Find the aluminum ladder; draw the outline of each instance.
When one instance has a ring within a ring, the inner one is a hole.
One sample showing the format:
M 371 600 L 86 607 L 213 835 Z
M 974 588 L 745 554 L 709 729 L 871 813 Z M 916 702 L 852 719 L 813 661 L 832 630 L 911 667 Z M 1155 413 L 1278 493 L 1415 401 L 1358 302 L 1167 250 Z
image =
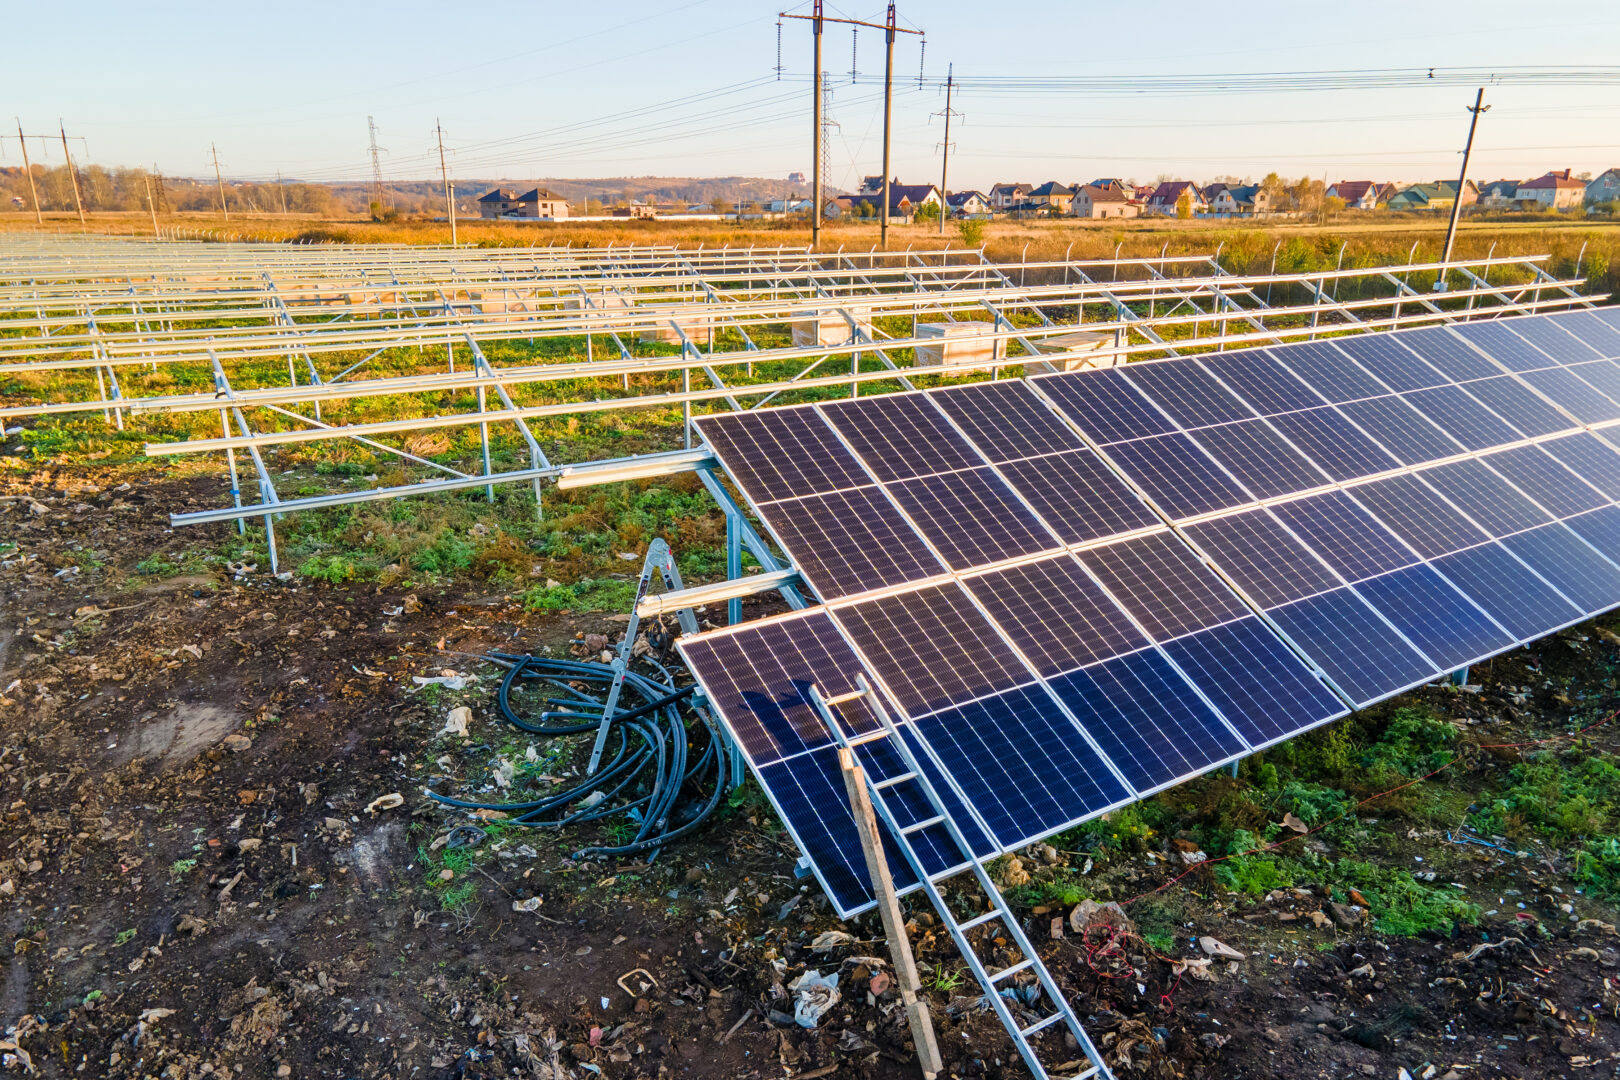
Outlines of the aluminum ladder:
M 808 693 L 838 745 L 851 749 L 886 739 L 900 757 L 905 771 L 876 781 L 869 770 L 862 769 L 874 809 L 932 903 L 1035 1080 L 1115 1080 L 1099 1052 L 999 890 L 972 849 L 880 699 L 863 675 L 857 675 L 857 690 L 827 698 L 813 685 Z M 925 869 L 910 837 L 937 825 L 943 825 L 968 864 L 931 877 Z M 1041 1061 L 1031 1038 L 1061 1023 L 1065 1026 L 1090 1064 L 1075 1073 L 1067 1070 L 1079 1061 L 1064 1062 L 1056 1075 Z M 1044 1000 L 1057 1010 L 1027 1025 L 1014 1014 L 1000 991 L 1012 984 L 1006 981 L 1023 972 L 1030 972 L 1038 981 Z M 973 929 L 999 923 L 1023 959 L 993 971 L 986 967 L 967 936 Z M 966 920 L 957 919 L 939 889 L 939 884 L 970 870 L 989 905 L 989 910 Z M 885 796 L 907 782 L 917 785 L 933 813 L 906 826 L 900 825 Z M 833 711 L 837 706 L 864 699 L 880 723 L 874 731 L 855 736 L 846 734 Z

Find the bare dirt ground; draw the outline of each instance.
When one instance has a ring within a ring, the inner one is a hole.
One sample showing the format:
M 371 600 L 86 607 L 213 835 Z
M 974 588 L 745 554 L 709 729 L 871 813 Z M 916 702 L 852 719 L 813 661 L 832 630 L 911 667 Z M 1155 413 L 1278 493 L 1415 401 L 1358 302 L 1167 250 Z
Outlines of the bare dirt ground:
M 871 997 L 876 921 L 838 925 L 815 889 L 794 877 L 795 851 L 759 800 L 742 799 L 699 837 L 649 862 L 589 863 L 567 857 L 577 838 L 526 832 L 459 872 L 476 890 L 458 905 L 428 876 L 433 840 L 464 819 L 432 807 L 419 793 L 446 702 L 406 692 L 412 676 L 482 669 L 464 653 L 563 646 L 583 632 L 618 633 L 611 620 L 526 613 L 497 594 L 419 587 L 417 611 L 395 590 L 282 583 L 265 574 L 140 577 L 129 569 L 166 542 L 169 511 L 218 501 L 217 481 L 108 476 L 92 466 L 13 471 L 0 506 L 0 537 L 18 545 L 0 558 L 0 907 L 6 948 L 0 1052 L 11 1071 L 49 1077 L 694 1077 L 878 1077 L 918 1075 L 894 990 Z M 1212 934 L 1247 957 L 1179 969 L 1134 937 L 1112 950 L 1069 930 L 1066 907 L 1030 907 L 1027 922 L 1122 1077 L 1178 1077 L 1580 1077 L 1615 1073 L 1620 1065 L 1620 955 L 1609 908 L 1570 891 L 1555 862 L 1448 844 L 1435 830 L 1414 830 L 1395 860 L 1426 856 L 1491 910 L 1449 936 L 1396 937 L 1332 922 L 1322 890 L 1302 883 L 1261 896 L 1227 893 L 1195 874 L 1154 899 L 1175 917 L 1176 959 L 1202 957 L 1190 939 Z M 950 1076 L 1026 1076 L 971 981 L 952 978 L 953 952 L 923 906 L 910 909 Z M 1616 647 L 1579 638 L 1494 664 L 1478 696 L 1422 691 L 1460 723 L 1514 724 L 1503 696 L 1537 672 L 1613 694 Z M 841 971 L 846 993 L 815 1031 L 780 1023 L 785 984 L 807 968 Z M 1160 855 L 1111 861 L 1103 889 L 1122 899 L 1166 879 Z M 475 693 L 474 741 L 501 737 Z M 817 953 L 810 943 L 830 929 L 855 939 Z M 404 805 L 368 814 L 368 803 L 396 791 Z M 1053 852 L 1063 863 L 1090 861 L 1082 852 Z M 534 913 L 512 908 L 532 895 L 543 901 Z

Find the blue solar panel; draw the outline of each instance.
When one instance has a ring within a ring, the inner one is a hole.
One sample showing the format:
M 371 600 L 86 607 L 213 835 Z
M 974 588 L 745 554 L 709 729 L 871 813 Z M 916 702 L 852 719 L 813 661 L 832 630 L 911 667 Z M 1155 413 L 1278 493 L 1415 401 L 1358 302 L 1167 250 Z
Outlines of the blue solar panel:
M 1598 358 L 1602 355 L 1574 334 L 1569 327 L 1558 321 L 1542 316 L 1529 316 L 1504 320 L 1501 324 L 1538 348 L 1558 363 L 1565 364 Z
M 746 495 L 756 503 L 825 492 L 870 483 L 870 477 L 814 410 L 806 408 L 785 408 L 756 412 L 725 414 L 698 418 L 695 423 L 709 446 L 713 448 Z
M 1156 650 L 1144 650 L 1050 680 L 1053 690 L 1134 789 L 1143 794 L 1172 783 L 1245 751 L 1246 746 Z
M 1455 383 L 1502 374 L 1502 368 L 1441 327 L 1399 332 L 1395 336 L 1399 343 L 1412 350 Z
M 1492 468 L 1556 517 L 1566 517 L 1609 504 L 1611 500 L 1577 476 L 1538 446 L 1533 445 L 1515 448 L 1489 455 L 1482 459 Z
M 1156 402 L 1181 427 L 1192 428 L 1253 418 L 1256 414 L 1220 385 L 1215 378 L 1198 367 L 1184 362 L 1132 363 L 1123 369 L 1125 377 Z
M 1103 444 L 1173 431 L 1176 426 L 1135 389 L 1116 368 L 1109 368 L 1035 378 L 1032 383 L 1039 391 L 1049 396 L 1067 416 L 1095 441 Z
M 1290 345 L 1266 347 L 1269 354 L 1290 368 L 1327 400 L 1334 404 L 1387 394 L 1389 389 L 1377 381 L 1345 354 L 1327 342 L 1299 342 Z
M 1573 418 L 1540 396 L 1526 384 L 1512 376 L 1500 376 L 1495 378 L 1479 380 L 1466 384 L 1467 393 L 1477 399 L 1523 434 L 1529 436 L 1541 436 L 1558 432 L 1578 429 L 1579 425 Z
M 1561 592 L 1590 614 L 1604 611 L 1620 602 L 1620 570 L 1561 524 L 1556 523 L 1503 539 L 1502 543 L 1534 568 Z
M 969 438 L 994 463 L 1082 448 L 1085 443 L 1021 380 L 999 380 L 943 389 L 931 393 L 933 401 L 966 432 Z
M 1331 492 L 1276 505 L 1271 511 L 1348 582 L 1354 582 L 1418 562 L 1417 556 L 1344 492 Z
M 1584 612 L 1559 595 L 1555 589 L 1506 549 L 1495 543 L 1489 543 L 1438 558 L 1432 564 L 1461 591 L 1473 599 L 1520 641 L 1531 640 L 1584 616 Z
M 1443 670 L 1455 669 L 1516 644 L 1516 640 L 1481 610 L 1439 577 L 1429 566 L 1418 564 L 1361 582 L 1354 587 L 1414 644 Z
M 818 406 L 876 476 L 884 482 L 976 466 L 984 464 L 967 441 L 957 434 L 924 393 L 884 395 Z
M 1420 474 L 1429 484 L 1493 537 L 1500 537 L 1545 523 L 1552 518 L 1476 459 L 1456 462 L 1431 468 Z
M 1343 583 L 1263 509 L 1255 509 L 1190 526 L 1184 531 L 1247 596 L 1264 609 L 1337 587 Z
M 1335 480 L 1345 481 L 1398 468 L 1402 464 L 1378 446 L 1335 409 L 1323 408 L 1276 416 L 1270 420 L 1284 436 Z
M 1573 311 L 1545 317 L 1548 321 L 1553 322 L 1573 335 L 1586 344 L 1600 355 L 1610 359 L 1620 358 L 1620 330 L 1611 327 L 1591 311 Z M 1578 358 L 1570 357 L 1572 362 Z
M 1522 436 L 1457 386 L 1447 386 L 1403 395 L 1407 401 L 1428 417 L 1469 450 L 1479 450 L 1516 441 Z
M 1250 617 L 1194 633 L 1165 646 L 1166 653 L 1196 687 L 1200 688 L 1244 739 L 1255 749 L 1345 714 L 1344 706 L 1258 618 Z
M 1353 497 L 1425 558 L 1432 558 L 1484 542 L 1489 537 L 1414 476 L 1403 474 L 1352 488 Z
M 1378 333 L 1333 339 L 1332 344 L 1349 355 L 1395 392 L 1428 388 L 1446 383 L 1448 379 L 1400 344 L 1397 335 Z
M 953 569 L 963 569 L 1056 548 L 1058 542 L 989 467 L 926 477 L 888 485 L 894 498 Z
M 1197 447 L 1187 435 L 1177 433 L 1110 445 L 1106 448 L 1109 455 L 1171 518 L 1185 518 L 1249 502 L 1250 498 Z
M 1554 366 L 1554 360 L 1508 328 L 1506 324 L 1494 321 L 1458 324 L 1451 327 L 1451 331 L 1462 337 L 1510 370 L 1517 372 L 1526 372 Z
M 1088 550 L 1079 556 L 1115 598 L 1159 641 L 1165 641 L 1192 631 L 1249 614 L 1248 609 L 1214 573 L 1201 563 L 1180 539 L 1167 531 Z
M 1020 564 L 967 580 L 968 589 L 1041 675 L 1050 676 L 1149 645 L 1148 639 L 1069 555 Z
M 1158 525 L 1161 519 L 1091 450 L 1081 450 L 1001 465 L 1000 472 L 1066 544 L 1078 544 L 1101 537 Z
M 1269 613 L 1281 630 L 1315 661 L 1352 701 L 1361 706 L 1432 678 L 1438 669 L 1412 649 L 1348 587 L 1292 603 Z
M 989 827 L 1002 849 L 1016 849 L 1051 831 L 1128 801 L 1132 795 L 1076 730 L 1074 723 L 1063 716 L 1042 686 L 1021 688 L 943 711 L 915 723 L 916 734 L 935 752 L 944 770 Z
M 1609 505 L 1569 518 L 1564 522 L 1569 528 L 1611 561 L 1620 562 L 1620 507 Z
M 1610 360 L 1598 360 L 1570 366 L 1567 370 L 1585 383 L 1593 387 L 1610 399 L 1620 400 L 1620 364 Z
M 1315 407 L 1324 403 L 1323 399 L 1286 368 L 1262 350 L 1251 349 L 1241 351 L 1201 355 L 1195 361 L 1220 379 L 1255 410 L 1264 415 Z
M 1259 419 L 1199 429 L 1192 436 L 1213 458 L 1223 466 L 1257 499 L 1265 499 L 1323 486 L 1330 482 L 1329 477 L 1286 443 L 1266 421 Z
M 1573 369 L 1555 368 L 1550 370 L 1526 373 L 1520 376 L 1536 389 L 1584 423 L 1595 424 L 1620 418 L 1620 405 L 1576 376 Z
M 1397 395 L 1349 403 L 1340 407 L 1345 415 L 1403 464 L 1415 465 L 1463 454 L 1464 447 Z
M 865 487 L 769 504 L 761 508 L 762 517 L 784 550 L 822 599 L 831 599 L 943 574 L 945 568 L 878 487 Z
M 1620 438 L 1620 429 L 1611 428 L 1599 431 L 1597 435 L 1583 433 L 1548 441 L 1539 445 L 1547 452 L 1561 461 L 1611 499 L 1620 499 L 1620 454 L 1604 441 Z

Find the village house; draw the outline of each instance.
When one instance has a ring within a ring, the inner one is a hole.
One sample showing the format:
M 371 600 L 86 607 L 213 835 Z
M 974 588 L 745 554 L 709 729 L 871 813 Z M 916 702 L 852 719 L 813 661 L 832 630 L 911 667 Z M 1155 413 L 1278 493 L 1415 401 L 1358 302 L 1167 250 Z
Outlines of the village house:
M 1074 190 L 1055 181 L 1049 181 L 1029 191 L 1026 201 L 1044 207 L 1050 207 L 1053 212 L 1061 214 L 1067 212 L 1074 196 Z
M 1589 203 L 1606 203 L 1620 198 L 1620 168 L 1611 168 L 1588 183 L 1585 189 L 1585 200 Z
M 1217 186 L 1221 189 L 1213 199 L 1208 200 L 1211 213 L 1226 216 L 1250 216 L 1270 210 L 1270 195 L 1258 185 L 1233 186 L 1222 184 Z
M 525 219 L 558 220 L 568 218 L 569 204 L 560 196 L 546 189 L 535 188 L 520 195 L 511 190 L 496 188 L 479 198 L 478 207 L 481 218 L 518 218 Z
M 1502 179 L 1481 184 L 1477 206 L 1483 209 L 1502 210 L 1517 208 L 1517 192 L 1521 182 L 1517 180 Z
M 1393 210 L 1438 212 L 1449 211 L 1457 201 L 1457 184 L 1453 181 L 1437 181 L 1432 183 L 1413 184 L 1392 195 L 1387 202 L 1388 209 Z M 1479 189 L 1473 181 L 1468 181 L 1464 189 L 1461 202 L 1465 206 L 1475 203 L 1479 195 Z
M 1032 185 L 1021 183 L 999 183 L 992 186 L 987 197 L 993 210 L 999 212 L 1009 211 L 1017 204 L 1027 199 L 1032 189 Z
M 1528 209 L 1563 210 L 1579 207 L 1585 199 L 1586 184 L 1582 181 L 1572 178 L 1570 170 L 1566 168 L 1560 172 L 1550 172 L 1534 180 L 1521 183 L 1516 192 L 1516 199 Z
M 881 178 L 868 178 L 863 182 L 862 192 L 852 196 L 834 198 L 824 205 L 824 215 L 830 218 L 880 218 L 882 205 Z M 923 205 L 943 206 L 937 187 L 931 184 L 902 184 L 895 180 L 890 181 L 890 221 L 910 222 Z M 876 179 L 876 191 L 865 190 Z
M 951 193 L 945 199 L 951 217 L 968 218 L 981 218 L 991 216 L 992 209 L 988 199 L 978 191 L 971 190 Z
M 1180 216 L 1181 206 L 1185 202 L 1189 216 L 1207 212 L 1208 206 L 1195 184 L 1185 181 L 1167 181 L 1156 186 L 1145 202 L 1145 213 L 1171 217 Z
M 1326 189 L 1325 196 L 1343 199 L 1346 209 L 1369 211 L 1375 209 L 1391 195 L 1393 185 L 1366 180 L 1341 181 Z
M 1069 212 L 1071 216 L 1092 219 L 1137 217 L 1141 211 L 1140 205 L 1130 201 L 1121 186 L 1106 186 L 1092 184 L 1082 186 L 1077 190 L 1071 203 Z

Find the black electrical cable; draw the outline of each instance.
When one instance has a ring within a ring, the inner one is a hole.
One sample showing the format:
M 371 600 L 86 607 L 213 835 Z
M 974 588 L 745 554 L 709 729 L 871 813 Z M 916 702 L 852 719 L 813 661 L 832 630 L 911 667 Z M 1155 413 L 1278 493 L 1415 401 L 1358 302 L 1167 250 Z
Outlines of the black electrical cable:
M 428 789 L 425 793 L 440 804 L 462 810 L 502 812 L 511 825 L 552 828 L 622 817 L 638 824 L 633 837 L 624 844 L 586 847 L 575 853 L 575 858 L 623 856 L 654 852 L 669 841 L 690 834 L 713 815 L 730 786 L 733 753 L 708 709 L 690 703 L 697 685 L 676 688 L 667 669 L 649 659 L 624 672 L 601 766 L 581 783 L 536 800 L 493 802 L 455 798 Z M 617 675 L 613 665 L 519 654 L 490 653 L 488 659 L 508 667 L 495 696 L 500 717 L 520 731 L 547 738 L 593 733 L 600 728 L 609 690 Z M 540 690 L 538 713 L 513 702 L 514 690 Z M 699 741 L 702 749 L 690 760 Z

